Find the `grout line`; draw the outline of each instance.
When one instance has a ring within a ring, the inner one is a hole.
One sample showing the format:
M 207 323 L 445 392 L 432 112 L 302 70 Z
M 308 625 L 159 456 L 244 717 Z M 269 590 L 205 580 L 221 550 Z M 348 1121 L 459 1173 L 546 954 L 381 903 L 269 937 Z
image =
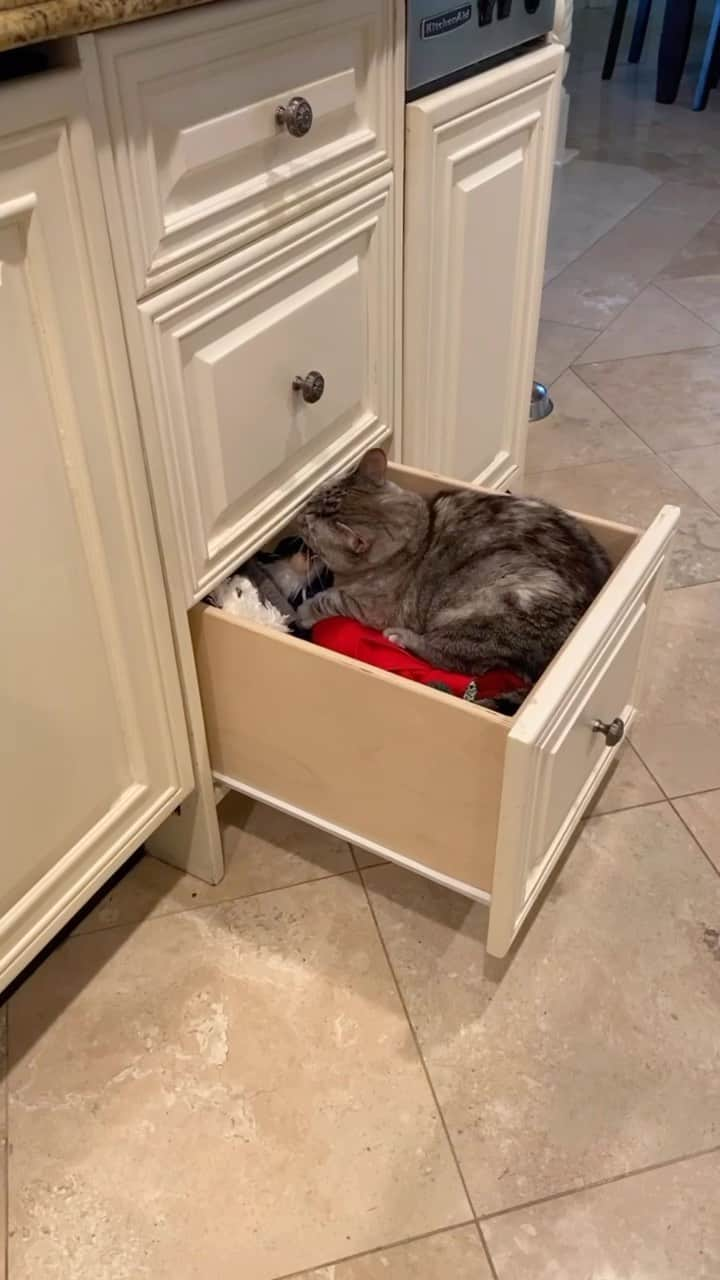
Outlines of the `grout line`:
M 720 877 L 720 870 L 714 862 L 688 824 L 671 799 L 669 802 L 673 812 L 678 818 L 696 846 L 716 876 Z
M 653 282 L 654 286 L 660 291 L 670 300 L 683 308 L 690 317 L 704 324 L 720 338 L 720 329 L 714 324 L 707 320 L 671 294 L 662 284 L 658 283 L 659 278 L 664 272 L 660 272 Z M 696 278 L 692 276 L 676 277 L 684 280 Z M 710 344 L 710 349 L 716 344 Z M 718 255 L 719 261 L 720 264 L 720 255 Z
M 720 515 L 720 506 L 715 506 L 706 498 L 687 480 L 681 474 L 672 464 L 668 459 L 668 454 L 678 452 L 686 452 L 695 449 L 704 449 L 717 447 L 720 441 L 715 441 L 709 445 L 691 446 L 689 450 L 682 449 L 666 451 L 665 455 L 657 455 L 664 464 L 704 503 L 713 514 Z
M 720 440 L 713 440 L 702 444 L 687 444 L 683 445 L 678 448 L 666 449 L 658 453 L 658 456 L 665 458 L 669 454 L 681 452 L 684 453 L 689 453 L 702 450 L 720 447 Z
M 613 465 L 622 462 L 630 463 L 647 460 L 649 456 L 654 456 L 648 447 L 648 452 L 634 451 L 630 453 L 622 453 L 589 462 L 565 463 L 555 467 L 539 469 L 528 469 L 525 475 L 531 480 L 533 476 L 550 476 L 564 471 L 584 469 L 595 466 Z
M 588 382 L 582 375 L 582 369 L 590 366 L 586 365 L 580 365 L 576 367 L 574 365 L 570 367 L 587 389 L 596 396 L 601 402 L 632 434 L 653 456 L 659 456 L 653 448 L 625 418 L 593 387 Z M 632 457 L 643 458 L 645 455 L 639 452 Z M 640 357 L 630 357 L 627 359 L 638 358 Z
M 720 878 L 720 870 L 713 861 L 680 813 L 672 801 L 684 798 L 683 796 L 669 797 L 658 779 L 631 741 L 633 749 L 655 784 L 661 792 L 662 800 L 651 802 L 649 804 L 667 803 L 685 828 L 696 846 L 715 874 Z M 690 795 L 695 794 L 706 794 L 707 792 L 685 793 Z M 642 805 L 637 807 L 648 807 L 648 805 Z M 710 788 L 709 792 L 718 788 Z M 601 814 L 597 817 L 605 816 Z
M 720 583 L 720 577 L 714 577 L 695 582 L 691 582 L 683 584 L 679 584 L 674 586 L 669 586 L 665 588 L 664 594 L 674 594 L 681 591 L 713 585 Z M 713 511 L 711 514 L 715 514 Z
M 556 283 L 568 271 L 579 263 L 587 255 L 610 236 L 632 216 L 644 208 L 646 204 L 656 196 L 671 180 L 661 181 L 659 185 L 625 215 L 607 232 L 595 241 L 575 259 L 562 269 L 542 290 Z M 670 262 L 703 230 L 719 215 L 715 213 L 707 218 L 684 242 L 675 249 L 672 255 L 662 267 L 648 280 L 643 284 L 621 310 L 616 313 L 597 333 L 605 333 L 614 322 L 620 318 L 642 292 L 652 284 Z M 575 325 L 579 328 L 585 326 Z
M 669 802 L 668 797 L 662 792 L 659 797 L 649 801 L 634 803 L 614 809 L 607 810 L 603 810 L 599 812 L 593 811 L 586 813 L 581 820 L 582 823 L 615 815 L 664 804 Z
M 716 342 L 698 346 L 672 348 L 618 356 L 604 357 L 591 361 L 580 362 L 579 367 L 590 367 L 594 364 L 604 364 L 627 363 L 634 361 L 644 360 L 660 356 L 668 356 L 676 354 L 696 354 L 709 351 L 715 351 L 720 344 L 720 331 L 714 330 Z M 612 320 L 606 329 L 598 333 L 598 337 L 605 335 L 614 322 Z M 693 313 L 689 313 L 694 320 L 704 323 L 701 319 Z M 657 287 L 654 282 L 650 282 L 645 288 Z M 579 355 L 583 355 L 588 350 L 587 346 Z M 666 295 L 671 302 L 675 300 Z
M 575 258 L 570 262 L 555 276 L 548 282 L 548 286 L 561 279 L 565 272 L 576 266 L 583 258 L 610 236 L 631 217 L 640 210 L 664 188 L 667 184 L 666 180 L 661 179 L 656 187 L 635 205 L 624 215 L 616 221 L 610 229 L 595 240 Z M 716 215 L 712 214 L 699 230 L 702 230 Z M 597 332 L 604 332 L 617 316 L 612 320 L 599 331 L 595 330 Z M 685 243 L 686 244 L 695 236 L 690 236 Z M 623 311 L 631 304 L 629 301 L 623 309 Z M 589 327 L 577 325 L 574 327 Z M 676 252 L 680 252 L 680 248 Z M 661 274 L 659 270 L 657 274 Z M 622 314 L 622 311 L 617 314 Z
M 354 847 L 351 845 L 354 861 L 358 872 L 373 870 L 374 869 L 381 866 L 387 865 L 390 860 L 386 858 L 381 858 L 377 855 L 377 860 L 363 865 L 362 866 L 358 860 L 357 853 Z
M 285 884 L 277 885 L 247 893 L 205 901 L 171 910 L 155 915 L 149 915 L 83 930 L 79 932 L 72 930 L 63 941 L 68 942 L 115 929 L 124 929 L 155 922 L 182 914 L 186 914 L 235 902 L 242 902 L 268 894 L 322 882 L 328 879 L 359 875 L 359 868 L 354 865 L 344 871 L 332 872 Z
M 679 800 L 696 796 L 710 794 L 713 792 L 720 790 L 720 785 L 707 788 L 702 788 L 696 791 L 680 793 L 667 798 L 672 802 Z
M 665 790 L 654 772 L 644 759 L 639 750 L 630 738 L 630 743 L 634 751 L 641 763 L 645 768 L 653 781 L 660 791 L 664 800 L 669 802 L 669 798 Z
M 491 1273 L 492 1280 L 499 1280 L 498 1274 L 496 1270 L 489 1246 L 484 1233 L 480 1222 L 476 1220 L 476 1226 L 489 1269 Z
M 557 281 L 562 279 L 563 274 L 573 267 L 611 235 L 629 218 L 639 211 L 663 189 L 672 180 L 661 180 L 658 186 L 625 215 L 607 232 L 595 241 L 575 259 L 559 272 L 548 284 L 543 286 L 543 292 Z M 676 248 L 672 256 L 652 277 L 643 284 L 621 310 L 609 320 L 607 324 L 600 329 L 595 331 L 598 335 L 603 334 L 616 322 L 635 301 L 642 292 L 655 283 L 656 279 L 683 249 L 712 222 L 719 214 L 712 214 L 680 245 Z M 636 359 L 644 357 L 627 357 L 627 359 Z M 574 325 L 578 328 L 585 328 L 586 326 Z M 700 319 L 691 312 L 695 319 Z M 674 354 L 673 352 L 659 354 Z M 541 307 L 541 319 L 542 315 L 542 305 Z M 698 348 L 704 350 L 709 348 Z M 564 323 L 556 321 L 554 323 Z
M 460 1180 L 470 1210 L 474 1214 L 475 1210 L 461 1166 L 451 1138 L 447 1123 L 434 1086 L 420 1043 L 414 1024 L 412 1020 L 379 923 L 362 871 L 359 872 L 368 905 L 396 990 L 401 1006 L 404 1012 L 428 1086 Z
M 422 1241 L 460 1229 L 478 1225 L 474 1219 L 469 1219 L 449 1226 L 436 1229 L 416 1235 L 406 1237 L 366 1250 L 350 1254 L 324 1262 L 313 1264 L 308 1268 L 274 1277 L 274 1280 L 297 1280 L 307 1274 L 333 1267 L 358 1259 L 373 1256 L 397 1247 Z
M 516 1204 L 488 1214 L 479 1216 L 478 1221 L 484 1223 L 544 1204 L 579 1195 L 649 1173 L 692 1161 L 705 1156 L 720 1153 L 720 1143 L 708 1148 L 702 1149 L 637 1168 L 606 1178 L 597 1180 Z

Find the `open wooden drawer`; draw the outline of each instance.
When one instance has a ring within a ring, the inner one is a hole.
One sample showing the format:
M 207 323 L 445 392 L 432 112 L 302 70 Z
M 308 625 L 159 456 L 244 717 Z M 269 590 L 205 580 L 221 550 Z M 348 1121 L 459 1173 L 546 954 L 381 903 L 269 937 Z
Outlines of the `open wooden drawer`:
M 582 516 L 607 549 L 616 568 L 609 581 L 515 717 L 505 717 L 268 629 L 250 625 L 211 607 L 198 605 L 191 616 L 212 767 L 217 780 L 478 899 L 491 901 L 487 952 L 504 957 L 612 759 L 614 749 L 593 725 L 620 717 L 627 728 L 633 718 L 670 543 L 680 512 L 665 506 L 646 532 Z M 397 466 L 395 481 L 424 493 L 463 485 Z

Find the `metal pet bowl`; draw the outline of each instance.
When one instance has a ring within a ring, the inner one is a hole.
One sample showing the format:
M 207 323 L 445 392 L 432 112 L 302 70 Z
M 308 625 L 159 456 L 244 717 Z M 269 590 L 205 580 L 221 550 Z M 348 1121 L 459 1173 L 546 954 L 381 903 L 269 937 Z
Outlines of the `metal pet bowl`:
M 533 381 L 532 385 L 530 406 L 529 413 L 529 421 L 532 423 L 542 420 L 547 417 L 553 412 L 554 406 L 547 387 L 541 381 Z

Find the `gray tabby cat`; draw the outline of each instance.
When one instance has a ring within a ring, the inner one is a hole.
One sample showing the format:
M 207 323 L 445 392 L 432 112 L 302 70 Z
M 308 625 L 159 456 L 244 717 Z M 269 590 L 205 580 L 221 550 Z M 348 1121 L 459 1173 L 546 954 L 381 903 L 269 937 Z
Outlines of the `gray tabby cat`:
M 532 681 L 539 677 L 608 578 L 611 566 L 604 550 L 578 520 L 540 500 L 463 490 L 443 493 L 429 500 L 403 489 L 386 478 L 387 459 L 380 448 L 368 452 L 354 472 L 320 488 L 307 503 L 298 521 L 307 544 L 334 572 L 334 586 L 302 604 L 298 620 L 306 628 L 324 616 L 345 615 L 383 632 L 400 646 L 437 667 L 476 676 L 496 668 L 507 668 Z

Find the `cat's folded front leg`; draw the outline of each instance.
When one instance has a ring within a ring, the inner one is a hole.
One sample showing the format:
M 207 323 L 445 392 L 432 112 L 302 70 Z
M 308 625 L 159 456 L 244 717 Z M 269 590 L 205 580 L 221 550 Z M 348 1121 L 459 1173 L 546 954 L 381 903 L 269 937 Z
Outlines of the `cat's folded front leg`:
M 409 629 L 400 627 L 392 627 L 386 629 L 383 634 L 388 639 L 399 647 L 416 656 L 421 657 L 423 656 L 422 650 L 424 646 L 424 638 L 417 633 Z
M 297 611 L 296 622 L 301 629 L 310 630 L 314 624 L 324 618 L 335 616 L 353 616 L 348 604 L 341 591 L 332 587 L 327 590 L 320 592 L 302 603 Z

